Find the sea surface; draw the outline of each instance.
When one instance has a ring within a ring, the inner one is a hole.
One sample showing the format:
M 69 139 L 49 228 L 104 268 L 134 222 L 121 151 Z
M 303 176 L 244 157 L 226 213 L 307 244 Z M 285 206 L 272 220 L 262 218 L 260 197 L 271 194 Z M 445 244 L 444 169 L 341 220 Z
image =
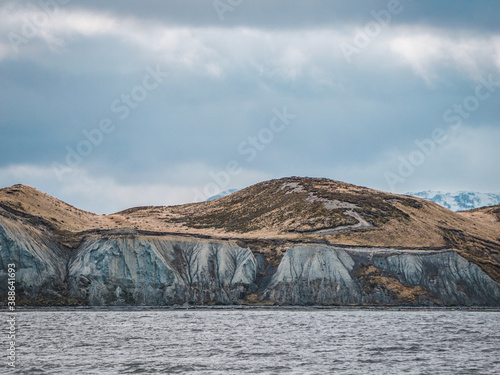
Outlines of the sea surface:
M 0 367 L 0 373 L 31 374 L 322 374 L 500 374 L 500 312 L 496 311 L 412 310 L 349 310 L 230 309 L 208 310 L 68 311 L 30 311 L 17 313 L 17 360 L 15 372 L 4 371 L 5 367 Z M 5 314 L 0 314 L 5 321 Z

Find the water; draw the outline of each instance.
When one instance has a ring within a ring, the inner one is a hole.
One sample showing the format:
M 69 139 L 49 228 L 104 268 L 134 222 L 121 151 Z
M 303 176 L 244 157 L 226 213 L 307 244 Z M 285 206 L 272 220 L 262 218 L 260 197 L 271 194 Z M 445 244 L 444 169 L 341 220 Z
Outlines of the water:
M 500 374 L 500 312 L 449 311 L 333 310 L 317 310 L 295 311 L 279 310 L 182 310 L 150 311 L 68 311 L 18 312 L 18 357 L 15 374 L 261 374 Z

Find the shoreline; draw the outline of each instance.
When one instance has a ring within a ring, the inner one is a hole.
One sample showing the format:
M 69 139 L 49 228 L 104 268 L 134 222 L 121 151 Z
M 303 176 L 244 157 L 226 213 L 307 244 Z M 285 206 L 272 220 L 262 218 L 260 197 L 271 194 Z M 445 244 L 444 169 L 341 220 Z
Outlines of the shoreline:
M 447 312 L 451 311 L 490 312 L 500 312 L 500 307 L 480 306 L 450 306 L 446 307 L 440 306 L 433 307 L 427 306 L 267 306 L 235 305 L 213 306 L 196 305 L 192 306 L 20 306 L 16 307 L 15 312 L 86 312 L 90 311 L 99 312 L 133 312 L 156 311 L 230 311 L 234 310 L 243 311 L 342 311 L 440 311 Z M 2 306 L 0 313 L 13 313 Z

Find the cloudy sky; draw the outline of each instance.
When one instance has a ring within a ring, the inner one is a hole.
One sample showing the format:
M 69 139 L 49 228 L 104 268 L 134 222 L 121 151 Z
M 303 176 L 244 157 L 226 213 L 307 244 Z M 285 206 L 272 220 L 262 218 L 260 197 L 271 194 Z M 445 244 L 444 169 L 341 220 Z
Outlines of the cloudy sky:
M 222 190 L 240 188 L 265 180 L 287 176 L 325 177 L 397 193 L 428 190 L 500 192 L 500 2 L 452 0 L 331 1 L 251 0 L 100 1 L 54 0 L 28 1 L 2 0 L 0 4 L 0 188 L 23 182 L 86 210 L 106 214 L 136 205 L 167 205 L 201 200 Z

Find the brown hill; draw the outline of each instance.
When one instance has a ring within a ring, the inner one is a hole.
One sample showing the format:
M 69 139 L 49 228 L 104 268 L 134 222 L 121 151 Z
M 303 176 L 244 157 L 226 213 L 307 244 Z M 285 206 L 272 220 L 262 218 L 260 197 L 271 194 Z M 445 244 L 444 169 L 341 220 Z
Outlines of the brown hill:
M 251 247 L 260 247 L 263 251 L 279 257 L 287 243 L 312 242 L 351 246 L 418 248 L 453 248 L 466 258 L 478 264 L 495 280 L 500 281 L 500 237 L 497 225 L 493 225 L 490 211 L 456 213 L 423 199 L 393 194 L 326 179 L 293 177 L 262 182 L 217 200 L 176 206 L 144 207 L 133 208 L 111 215 L 97 215 L 80 210 L 27 186 L 17 185 L 0 191 L 0 214 L 7 212 L 30 225 L 39 225 L 47 227 L 55 233 L 63 244 L 70 248 L 77 246 L 82 236 L 89 232 L 107 230 L 120 230 L 179 234 L 236 239 Z
M 29 186 L 23 185 L 14 185 L 14 186 L 0 190 L 0 207 L 14 213 L 22 213 L 45 220 L 51 223 L 59 229 L 71 231 L 81 231 L 96 228 L 109 228 L 111 220 L 104 216 L 98 215 L 88 212 L 79 209 Z
M 82 233 L 86 231 L 117 228 L 119 226 L 110 218 L 103 215 L 98 215 L 88 212 L 79 209 L 29 186 L 23 185 L 16 185 L 0 190 L 0 219 L 3 217 L 15 218 L 19 221 L 27 226 L 41 227 L 47 229 L 57 236 L 62 244 L 70 248 L 77 246 L 81 242 Z

